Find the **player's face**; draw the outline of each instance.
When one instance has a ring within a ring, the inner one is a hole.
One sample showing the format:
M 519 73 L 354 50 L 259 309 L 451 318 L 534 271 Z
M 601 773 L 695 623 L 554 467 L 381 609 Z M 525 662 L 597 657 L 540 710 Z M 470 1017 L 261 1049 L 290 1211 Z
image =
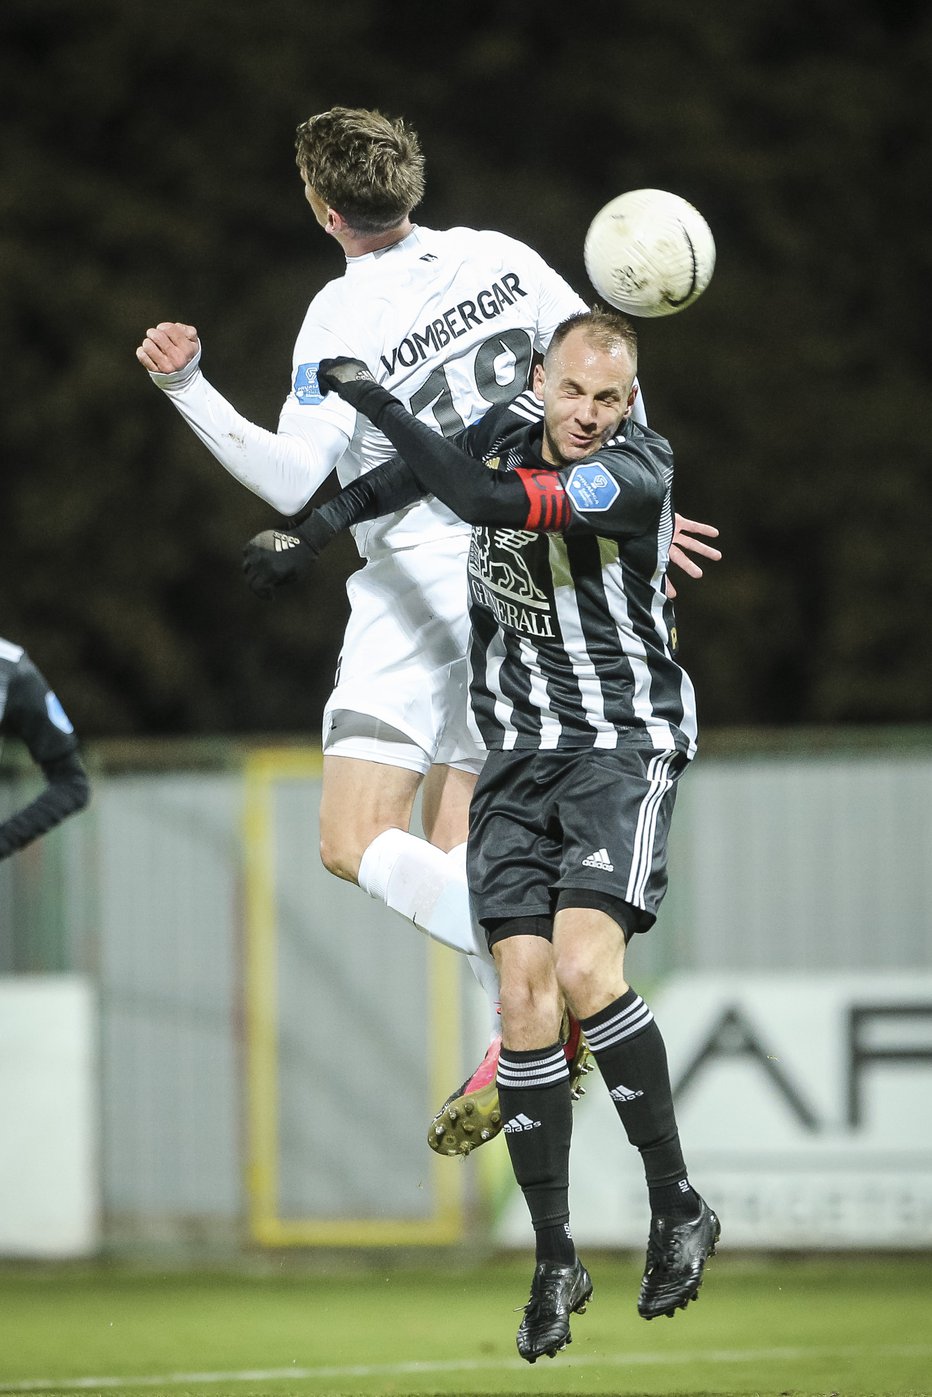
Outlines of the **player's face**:
M 621 421 L 630 413 L 637 391 L 634 385 L 635 367 L 626 347 L 608 351 L 593 344 L 581 328 L 570 333 L 546 364 L 535 367 L 533 390 L 544 403 L 543 459 L 553 465 L 564 465 L 584 458 L 596 451 L 615 433 Z

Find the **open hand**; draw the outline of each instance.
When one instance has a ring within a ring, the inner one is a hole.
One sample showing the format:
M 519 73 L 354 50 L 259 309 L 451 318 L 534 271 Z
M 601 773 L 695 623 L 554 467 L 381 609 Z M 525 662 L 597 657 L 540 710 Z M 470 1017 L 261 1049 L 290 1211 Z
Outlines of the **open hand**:
M 669 552 L 669 561 L 689 577 L 699 579 L 704 575 L 702 567 L 690 554 L 713 561 L 719 561 L 722 556 L 720 549 L 691 536 L 697 534 L 707 538 L 717 538 L 720 532 L 715 526 L 687 519 L 676 513 L 674 533 Z M 676 597 L 677 592 L 668 576 L 666 580 L 666 595 L 672 599 Z

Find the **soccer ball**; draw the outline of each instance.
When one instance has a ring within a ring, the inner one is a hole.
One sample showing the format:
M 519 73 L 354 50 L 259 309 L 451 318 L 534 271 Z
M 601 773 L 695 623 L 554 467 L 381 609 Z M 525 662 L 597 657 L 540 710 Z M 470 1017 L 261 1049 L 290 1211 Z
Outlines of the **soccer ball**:
M 596 291 L 612 306 L 632 316 L 655 317 L 677 313 L 693 303 L 710 283 L 715 263 L 715 243 L 708 223 L 695 207 L 678 195 L 661 190 L 643 189 L 626 192 L 607 203 L 593 218 L 585 238 L 584 257 L 587 273 Z

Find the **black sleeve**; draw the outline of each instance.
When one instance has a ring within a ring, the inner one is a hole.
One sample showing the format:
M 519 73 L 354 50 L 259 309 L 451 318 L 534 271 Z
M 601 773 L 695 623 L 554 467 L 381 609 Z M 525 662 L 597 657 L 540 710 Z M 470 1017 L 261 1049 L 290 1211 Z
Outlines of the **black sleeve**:
M 459 444 L 469 445 L 473 428 L 466 429 L 455 441 L 443 438 L 414 416 L 382 386 L 375 383 L 361 363 L 362 375 L 348 382 L 338 380 L 334 390 L 347 399 L 389 439 L 425 490 L 435 495 L 463 520 L 474 525 L 515 527 L 540 532 L 586 531 L 615 537 L 635 536 L 651 526 L 661 509 L 666 487 L 663 475 L 663 448 L 669 455 L 669 444 L 654 434 L 651 442 L 640 432 L 605 449 L 597 456 L 561 470 L 524 467 L 502 472 L 490 469 Z M 589 488 L 601 471 L 612 481 L 613 498 L 606 505 L 606 492 L 597 490 L 591 498 Z
M 573 465 L 562 468 L 559 473 L 572 513 L 566 532 L 571 535 L 587 532 L 610 538 L 634 538 L 656 526 L 672 477 L 672 454 L 668 441 L 656 434 L 646 435 L 638 429 L 629 427 L 624 438 L 616 438 L 611 445 Z
M 385 390 L 375 386 L 381 397 L 377 407 L 378 427 L 404 457 L 421 484 L 467 522 L 476 525 L 516 527 L 539 532 L 588 532 L 610 537 L 634 537 L 654 526 L 667 489 L 665 472 L 672 474 L 672 452 L 665 438 L 633 426 L 602 451 L 560 470 L 522 467 L 502 472 L 490 469 L 454 442 L 443 438 L 413 416 Z M 469 428 L 456 441 L 470 442 Z M 598 484 L 603 474 L 608 482 L 608 490 Z
M 466 522 L 475 525 L 529 527 L 529 493 L 519 472 L 495 472 L 453 441 L 445 438 L 409 413 L 401 403 L 379 385 L 372 384 L 356 404 L 357 408 L 382 431 L 403 458 L 424 493 L 433 494 Z M 469 441 L 469 429 L 459 439 Z
M 89 781 L 77 751 L 78 741 L 57 699 L 34 664 L 24 655 L 11 682 L 3 720 L 4 729 L 16 735 L 25 743 L 33 759 L 41 768 L 48 785 L 35 800 L 0 824 L 0 859 L 22 848 L 54 827 L 71 814 L 87 805 L 89 798 Z
M 0 824 L 0 860 L 23 848 L 87 805 L 90 797 L 90 787 L 87 775 L 78 753 L 73 752 L 42 763 L 43 773 L 48 783 L 46 788 L 35 800 Z
M 39 765 L 75 750 L 78 745 L 78 739 L 56 696 L 41 673 L 25 653 L 21 659 L 11 680 L 3 720 L 4 729 L 16 735 L 27 747 L 33 760 Z
M 353 481 L 329 501 L 314 511 L 311 520 L 317 518 L 311 543 L 319 543 L 324 531 L 331 536 L 357 523 L 398 511 L 422 498 L 427 493 L 404 460 L 396 455 Z M 295 532 L 301 534 L 305 526 L 301 525 Z
M 428 495 L 434 495 L 469 524 L 528 526 L 529 494 L 519 474 L 493 472 L 463 449 L 410 415 L 403 405 L 386 393 L 388 404 L 397 408 L 397 413 L 380 413 L 378 426 L 402 454 L 395 456 L 353 481 L 294 530 L 318 555 L 336 533 L 358 523 L 399 510 Z

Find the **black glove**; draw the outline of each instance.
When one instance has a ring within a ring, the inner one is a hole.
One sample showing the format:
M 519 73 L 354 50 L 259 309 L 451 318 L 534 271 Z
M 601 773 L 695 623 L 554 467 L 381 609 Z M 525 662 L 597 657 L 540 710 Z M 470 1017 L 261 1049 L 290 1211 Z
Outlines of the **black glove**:
M 318 386 L 325 391 L 332 391 L 359 411 L 375 425 L 379 411 L 388 405 L 398 401 L 383 387 L 377 383 L 367 365 L 361 360 L 344 356 L 333 358 L 326 358 L 320 361 L 317 374 Z
M 321 519 L 317 510 L 299 528 L 290 531 L 274 530 L 263 531 L 248 542 L 243 549 L 243 570 L 250 588 L 259 597 L 266 600 L 272 599 L 280 586 L 304 575 L 322 550 L 334 535 L 334 528 Z

